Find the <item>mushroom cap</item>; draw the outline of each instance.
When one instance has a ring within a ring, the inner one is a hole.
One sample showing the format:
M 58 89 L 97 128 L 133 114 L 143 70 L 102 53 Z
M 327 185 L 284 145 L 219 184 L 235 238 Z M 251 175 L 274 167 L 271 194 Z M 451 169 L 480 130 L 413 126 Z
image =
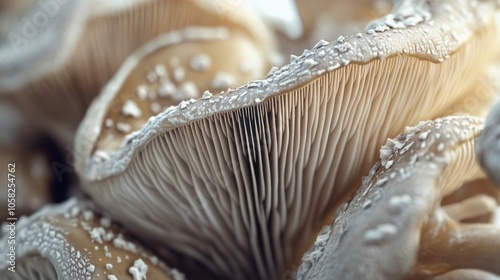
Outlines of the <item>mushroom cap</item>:
M 64 17 L 65 20 L 74 20 L 71 24 L 53 25 L 59 28 L 66 26 L 69 32 L 57 32 L 59 38 L 49 40 L 53 46 L 45 51 L 55 55 L 64 53 L 68 55 L 55 58 L 43 52 L 36 52 L 44 66 L 27 68 L 26 64 L 36 62 L 27 55 L 16 55 L 13 61 L 17 66 L 2 64 L 0 71 L 5 65 L 5 71 L 12 72 L 4 81 L 0 80 L 0 101 L 12 104 L 23 111 L 35 125 L 47 131 L 64 144 L 72 143 L 75 132 L 88 106 L 96 95 L 115 73 L 124 60 L 140 46 L 162 34 L 190 26 L 218 27 L 222 26 L 247 34 L 260 48 L 263 58 L 273 54 L 275 44 L 269 31 L 246 5 L 241 5 L 230 14 L 221 15 L 211 1 L 179 0 L 142 0 L 114 1 L 86 1 L 76 9 L 78 17 Z M 5 57 L 14 58 L 12 49 L 7 41 L 0 48 L 5 47 Z M 16 80 L 9 77 L 14 75 L 21 77 L 14 88 L 8 84 Z M 70 48 L 61 43 L 62 39 L 72 43 L 76 47 Z M 42 69 L 36 73 L 29 73 L 26 69 Z M 82 32 L 73 32 L 73 27 L 83 28 Z M 39 49 L 40 45 L 34 44 L 32 49 Z M 217 3 L 226 3 L 231 1 L 222 0 Z M 74 4 L 80 1 L 65 1 Z
M 294 263 L 309 245 L 310 239 L 344 197 L 351 194 L 357 181 L 368 171 L 387 135 L 394 135 L 407 124 L 438 116 L 447 110 L 449 105 L 465 96 L 498 51 L 498 24 L 495 20 L 497 6 L 490 2 L 481 2 L 474 6 L 468 1 L 440 1 L 429 3 L 432 19 L 416 26 L 399 29 L 382 29 L 357 36 L 342 37 L 331 43 L 322 41 L 286 66 L 272 70 L 266 78 L 250 82 L 244 86 L 206 99 L 195 100 L 171 108 L 149 120 L 140 130 L 128 136 L 118 150 L 103 157 L 97 150 L 106 108 L 114 98 L 115 90 L 105 90 L 92 106 L 78 132 L 75 149 L 82 153 L 77 159 L 76 167 L 88 193 L 103 207 L 133 232 L 147 228 L 148 235 L 141 238 L 163 255 L 174 252 L 190 257 L 210 268 L 221 278 L 247 278 L 274 279 Z M 149 205 L 147 209 L 128 205 Z M 165 227 L 164 221 L 169 221 L 172 227 Z M 118 200 L 126 203 L 109 203 Z
M 474 139 L 478 136 L 483 125 L 481 119 L 469 117 L 447 117 L 436 121 L 423 122 L 415 127 L 409 128 L 381 150 L 388 150 L 392 154 L 388 157 L 381 151 L 381 161 L 374 166 L 352 199 L 340 209 L 328 235 L 319 237 L 322 241 L 316 249 L 305 257 L 298 271 L 297 279 L 360 279 L 365 275 L 370 275 L 370 279 L 403 279 L 410 275 L 417 262 L 420 246 L 427 250 L 434 250 L 425 247 L 421 239 L 421 234 L 433 213 L 438 209 L 441 198 L 456 189 L 463 183 L 483 176 L 474 156 Z
M 15 225 L 16 238 L 15 251 L 16 256 L 15 273 L 9 271 L 9 255 L 1 254 L 0 275 L 3 279 L 32 279 L 33 275 L 37 275 L 44 279 L 131 279 L 137 280 L 150 279 L 184 279 L 181 273 L 174 269 L 170 269 L 154 255 L 145 249 L 108 218 L 99 213 L 91 202 L 73 198 L 61 205 L 47 206 L 32 216 L 19 219 Z M 6 226 L 2 226 L 1 246 L 2 252 L 11 252 L 7 240 L 9 236 L 9 222 Z
M 148 43 L 132 54 L 104 90 L 103 98 L 95 102 L 100 108 L 96 109 L 105 121 L 101 125 L 101 132 L 96 149 L 100 152 L 112 152 L 118 149 L 130 132 L 138 131 L 149 118 L 158 114 L 170 106 L 198 98 L 208 98 L 219 91 L 239 86 L 248 80 L 262 76 L 269 65 L 268 60 L 261 55 L 259 47 L 243 33 L 222 27 L 218 28 L 196 28 L 192 27 L 166 34 Z

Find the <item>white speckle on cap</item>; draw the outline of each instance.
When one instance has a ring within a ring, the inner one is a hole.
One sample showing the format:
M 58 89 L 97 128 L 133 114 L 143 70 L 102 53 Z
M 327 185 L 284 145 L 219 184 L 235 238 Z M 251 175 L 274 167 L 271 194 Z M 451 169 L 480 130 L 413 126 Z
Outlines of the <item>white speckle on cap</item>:
M 90 264 L 87 268 L 87 271 L 91 272 L 92 274 L 95 270 L 95 266 L 91 264 L 91 266 Z
M 213 96 L 211 92 L 207 90 L 207 91 L 204 92 L 202 98 L 203 99 L 208 99 L 212 97 Z
M 161 64 L 157 64 L 155 67 L 155 71 L 157 76 L 161 78 L 163 78 L 167 76 L 167 70 L 165 66 Z
M 323 39 L 321 39 L 313 48 L 313 49 L 317 49 L 322 47 L 330 45 L 329 44 L 329 42 Z M 339 39 L 340 37 L 344 38 L 345 37 L 340 36 Z
M 363 209 L 367 209 L 368 208 L 372 205 L 372 201 L 370 200 L 368 200 L 364 202 L 362 206 Z
M 136 118 L 140 117 L 142 114 L 142 112 L 137 105 L 137 103 L 131 100 L 129 100 L 124 103 L 124 104 L 121 111 L 124 116 L 128 117 L 128 116 Z
M 113 241 L 113 245 L 117 248 L 126 250 L 133 253 L 137 252 L 137 249 L 134 243 L 127 241 L 124 239 L 122 234 L 118 234 L 118 235 Z
M 444 151 L 445 147 L 445 144 L 441 142 L 441 144 L 440 142 L 437 146 L 437 151 L 440 152 Z
M 112 127 L 114 123 L 113 120 L 108 118 L 108 120 L 107 118 L 105 122 L 105 126 L 106 128 L 110 128 Z
M 412 199 L 410 195 L 406 194 L 403 195 L 391 197 L 389 201 L 389 211 L 392 213 L 397 213 L 401 211 L 407 204 L 411 203 Z
M 231 87 L 235 85 L 237 83 L 236 82 L 235 78 L 231 75 L 225 72 L 218 72 L 213 79 L 211 84 L 213 88 L 220 89 L 226 89 Z
M 156 71 L 149 71 L 146 76 L 146 78 L 149 83 L 153 83 L 157 81 L 158 79 L 158 75 L 157 77 Z
M 113 267 L 113 265 L 109 263 L 108 262 L 105 266 L 105 267 L 108 271 L 112 269 Z
M 184 280 L 186 279 L 184 274 L 179 271 L 176 269 L 171 269 L 170 272 L 170 274 L 174 280 Z
M 375 229 L 369 230 L 365 233 L 364 238 L 365 243 L 369 244 L 373 244 L 377 243 L 381 241 L 386 237 L 395 235 L 397 232 L 397 227 L 392 224 L 379 224 Z
M 158 95 L 161 97 L 170 97 L 174 96 L 177 90 L 175 84 L 170 81 L 166 80 L 168 81 L 163 81 L 158 88 Z
M 98 242 L 96 243 L 102 244 L 103 242 L 103 238 L 101 238 L 105 235 L 105 231 L 104 228 L 100 227 L 95 227 L 97 228 L 93 228 L 90 232 L 90 236 L 92 240 Z
M 402 148 L 399 153 L 401 154 L 399 155 L 402 155 L 408 151 L 413 146 L 415 142 L 412 142 Z
M 346 43 L 339 44 L 334 47 L 334 48 L 338 50 L 339 52 L 344 53 L 350 50 L 352 47 L 350 43 L 346 42 Z
M 118 122 L 116 126 L 117 130 L 123 133 L 129 133 L 132 129 L 131 125 L 130 125 L 126 123 Z
M 174 81 L 179 82 L 183 81 L 185 78 L 185 69 L 181 67 L 176 67 L 174 70 L 173 75 Z
M 212 65 L 212 61 L 210 57 L 208 55 L 204 54 L 196 54 L 190 61 L 190 66 L 192 70 L 197 71 L 205 71 L 209 69 Z
M 184 100 L 198 97 L 198 89 L 195 83 L 191 81 L 188 81 L 181 84 L 178 89 L 176 97 L 176 100 Z
M 89 221 L 93 219 L 94 217 L 94 216 L 93 212 L 89 210 L 85 210 L 83 213 L 83 220 L 85 221 Z
M 118 280 L 116 276 L 114 275 L 108 275 L 107 279 L 108 277 L 108 280 Z
M 147 87 L 143 85 L 139 85 L 136 89 L 135 94 L 136 92 L 137 97 L 141 100 L 145 100 L 146 99 L 148 95 L 148 91 Z
M 109 228 L 111 225 L 111 221 L 110 219 L 106 217 L 102 217 L 100 220 L 101 227 L 102 226 L 106 228 Z
M 146 274 L 147 276 L 148 267 L 144 262 L 142 259 L 138 259 L 134 262 L 133 266 L 130 267 L 128 271 L 133 277 L 134 280 L 146 280 L 147 278 Z
M 422 141 L 427 139 L 427 138 L 430 133 L 430 131 L 426 131 L 422 132 L 419 136 L 419 140 L 423 140 Z
M 161 112 L 162 106 L 158 103 L 156 102 L 152 102 L 154 103 L 151 103 L 150 107 L 151 111 L 155 114 L 157 114 Z

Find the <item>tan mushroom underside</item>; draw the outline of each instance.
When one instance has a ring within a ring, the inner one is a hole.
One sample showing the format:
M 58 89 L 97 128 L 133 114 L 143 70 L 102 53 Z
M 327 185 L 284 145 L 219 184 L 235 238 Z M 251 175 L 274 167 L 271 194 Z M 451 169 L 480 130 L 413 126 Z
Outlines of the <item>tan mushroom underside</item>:
M 175 270 L 169 268 L 155 256 L 146 250 L 138 243 L 108 218 L 104 217 L 97 211 L 91 202 L 75 199 L 71 199 L 63 204 L 55 206 L 47 206 L 30 217 L 22 217 L 16 224 L 15 262 L 15 274 L 7 269 L 12 266 L 7 262 L 10 257 L 3 252 L 9 252 L 8 234 L 2 235 L 0 248 L 3 253 L 0 257 L 0 278 L 13 280 L 28 279 L 130 279 L 137 280 L 146 279 L 183 279 L 177 277 L 182 274 Z

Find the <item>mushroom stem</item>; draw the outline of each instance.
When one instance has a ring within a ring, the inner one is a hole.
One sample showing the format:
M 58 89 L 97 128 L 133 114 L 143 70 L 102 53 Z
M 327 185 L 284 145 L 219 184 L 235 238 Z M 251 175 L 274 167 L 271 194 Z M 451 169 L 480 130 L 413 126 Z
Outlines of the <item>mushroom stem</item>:
M 449 217 L 457 221 L 461 221 L 474 218 L 485 215 L 489 215 L 493 214 L 497 206 L 496 200 L 490 196 L 484 195 L 478 195 L 463 201 L 449 205 L 444 206 L 443 209 Z
M 443 211 L 438 210 L 424 228 L 420 246 L 418 270 L 433 273 L 442 273 L 453 269 L 472 268 L 491 272 L 496 274 L 500 274 L 500 266 L 497 265 L 500 257 L 500 228 L 487 224 L 460 224 L 454 221 Z

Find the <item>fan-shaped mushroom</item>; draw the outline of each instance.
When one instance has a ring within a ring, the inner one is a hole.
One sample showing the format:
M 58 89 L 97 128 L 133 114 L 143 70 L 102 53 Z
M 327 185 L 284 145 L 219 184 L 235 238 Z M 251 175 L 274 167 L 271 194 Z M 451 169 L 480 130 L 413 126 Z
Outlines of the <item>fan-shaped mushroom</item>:
M 34 13 L 47 16 L 46 5 L 53 9 L 58 9 L 57 16 L 47 19 L 48 24 L 36 34 L 37 38 L 47 34 L 46 45 L 28 39 L 29 46 L 15 56 L 7 38 L 0 38 L 0 60 L 5 62 L 0 65 L 0 101 L 18 107 L 31 118 L 32 122 L 53 134 L 65 144 L 72 143 L 76 129 L 91 101 L 114 74 L 124 60 L 140 46 L 164 33 L 192 26 L 216 27 L 223 26 L 245 34 L 258 45 L 263 57 L 270 56 L 274 48 L 273 40 L 268 30 L 252 12 L 243 5 L 228 15 L 221 15 L 211 1 L 179 0 L 87 1 L 77 6 L 80 1 L 55 1 L 32 1 Z M 25 23 L 22 19 L 19 23 L 19 29 L 23 29 Z M 224 3 L 231 0 L 219 0 L 218 3 Z M 80 11 L 75 17 L 71 11 Z M 83 28 L 83 32 L 76 32 L 78 28 Z M 63 26 L 66 32 L 59 31 Z M 17 34 L 15 30 L 8 34 Z
M 56 206 L 48 206 L 30 217 L 23 217 L 15 224 L 9 224 L 2 226 L 2 234 L 0 246 L 2 253 L 0 257 L 0 278 L 5 279 L 52 279 L 132 279 L 136 280 L 155 279 L 184 279 L 181 273 L 174 269 L 170 269 L 154 255 L 146 250 L 108 218 L 104 217 L 96 211 L 91 202 L 72 199 L 63 204 Z M 16 242 L 7 242 L 12 240 Z
M 381 151 L 381 161 L 375 165 L 351 201 L 340 211 L 328 237 L 321 236 L 321 240 L 328 240 L 319 245 L 317 250 L 307 256 L 298 273 L 298 279 L 360 279 L 367 275 L 372 279 L 403 279 L 412 275 L 419 275 L 414 279 L 422 279 L 426 276 L 436 275 L 459 269 L 476 269 L 500 274 L 496 261 L 500 255 L 498 237 L 500 227 L 486 224 L 461 224 L 449 217 L 439 205 L 442 197 L 456 189 L 463 183 L 484 176 L 475 158 L 474 141 L 482 128 L 482 120 L 469 117 L 448 117 L 430 122 L 424 122 L 413 128 L 407 128 L 405 132 L 393 140 L 389 140 Z M 467 272 L 463 271 L 454 275 L 480 275 L 479 272 Z M 475 205 L 476 210 L 490 206 L 479 203 Z
M 496 2 L 436 1 L 428 4 L 433 19 L 411 27 L 338 38 L 334 44 L 322 41 L 286 66 L 272 71 L 265 79 L 251 82 L 239 89 L 205 99 L 181 104 L 151 119 L 138 131 L 128 136 L 119 149 L 103 155 L 98 150 L 105 120 L 102 109 L 109 107 L 116 95 L 116 90 L 106 90 L 92 106 L 78 133 L 76 148 L 83 156 L 77 158 L 77 169 L 89 194 L 132 232 L 147 228 L 147 235 L 142 235 L 143 240 L 163 256 L 169 257 L 171 251 L 191 257 L 213 270 L 221 278 L 247 278 L 274 279 L 297 260 L 308 245 L 312 236 L 342 199 L 353 191 L 357 181 L 369 168 L 376 155 L 376 150 L 388 135 L 394 135 L 407 124 L 440 115 L 452 103 L 464 97 L 492 57 L 497 55 L 499 42 Z M 147 209 L 127 205 L 149 205 Z M 169 221 L 171 227 L 165 227 L 164 221 Z M 118 200 L 123 203 L 108 203 Z

